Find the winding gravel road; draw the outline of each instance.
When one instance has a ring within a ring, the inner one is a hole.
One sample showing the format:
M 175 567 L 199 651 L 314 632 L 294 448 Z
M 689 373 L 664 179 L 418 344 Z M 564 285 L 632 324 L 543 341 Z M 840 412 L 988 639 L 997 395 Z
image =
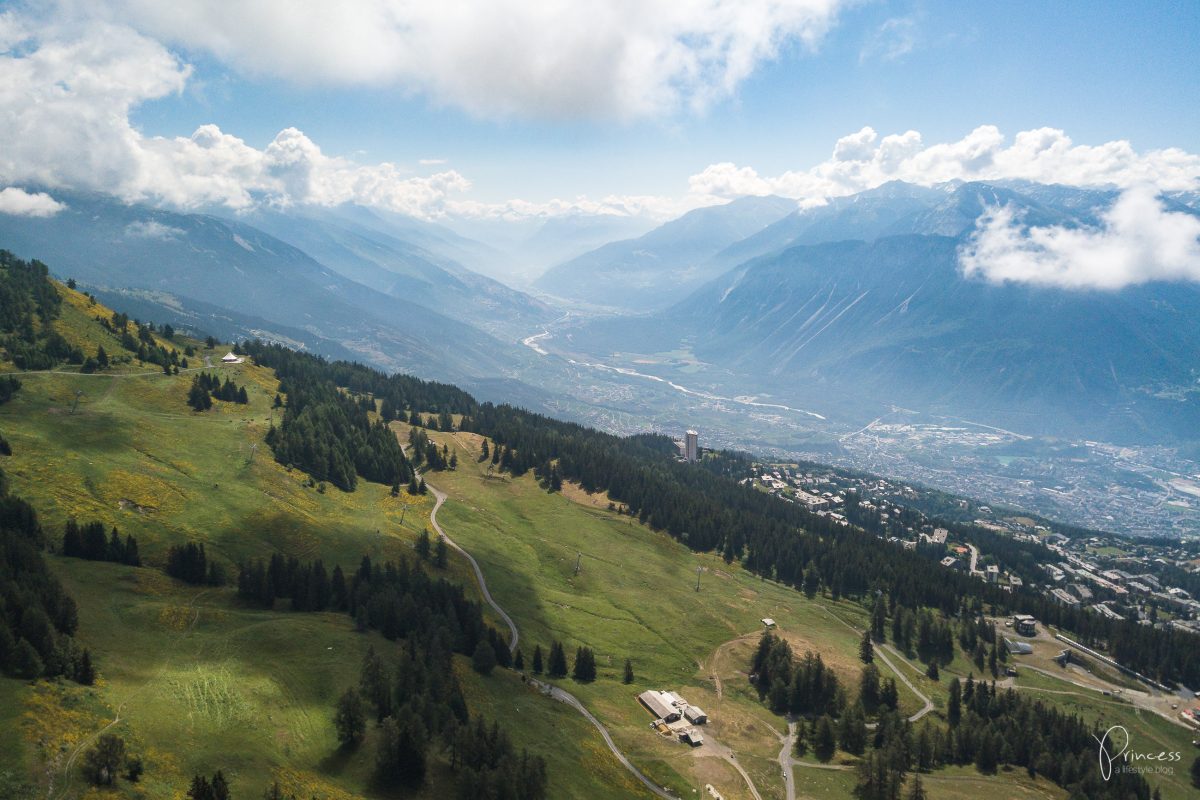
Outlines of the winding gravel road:
M 617 748 L 608 730 L 576 697 L 559 687 L 536 680 L 530 680 L 532 684 L 553 699 L 574 708 L 597 729 L 610 750 L 623 766 L 650 791 L 664 800 L 679 800 L 679 798 L 656 784 L 633 765 L 626 755 Z M 446 494 L 426 482 L 426 486 L 433 492 L 436 501 L 431 513 L 431 523 L 437 533 L 444 538 L 448 545 L 467 559 L 473 568 L 484 599 L 506 623 L 510 631 L 510 650 L 515 652 L 519 639 L 519 631 L 513 619 L 492 597 L 481 569 L 475 558 L 448 536 L 437 521 L 437 513 L 447 498 Z
M 437 513 L 447 498 L 446 494 L 426 482 L 426 486 L 432 491 L 436 499 L 435 505 L 431 512 L 431 523 L 438 534 L 445 539 L 447 545 L 465 557 L 471 565 L 477 578 L 484 599 L 506 623 L 510 631 L 509 650 L 515 652 L 518 645 L 519 633 L 517 626 L 509 615 L 494 599 L 489 590 L 480 567 L 474 557 L 449 537 L 441 527 L 437 520 Z

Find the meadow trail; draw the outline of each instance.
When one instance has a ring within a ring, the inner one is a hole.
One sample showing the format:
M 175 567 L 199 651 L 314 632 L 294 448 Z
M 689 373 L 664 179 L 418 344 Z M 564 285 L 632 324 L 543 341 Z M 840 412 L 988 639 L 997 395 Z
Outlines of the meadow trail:
M 131 700 L 138 695 L 147 684 L 161 676 L 172 662 L 169 655 L 154 677 L 142 684 L 141 688 L 126 696 L 117 707 L 113 718 L 104 727 L 85 738 L 74 748 L 64 764 L 58 771 L 58 775 L 63 778 L 63 789 L 57 796 L 58 800 L 64 798 L 71 785 L 72 769 L 77 759 L 84 749 L 94 743 L 105 733 L 123 721 L 122 713 Z M 185 629 L 180 632 L 180 639 L 186 639 L 192 631 L 200 616 L 200 609 L 196 604 L 199 599 L 210 591 L 206 589 L 196 593 L 189 602 L 188 606 L 193 612 L 192 618 Z M 53 776 L 52 775 L 46 797 L 55 797 Z

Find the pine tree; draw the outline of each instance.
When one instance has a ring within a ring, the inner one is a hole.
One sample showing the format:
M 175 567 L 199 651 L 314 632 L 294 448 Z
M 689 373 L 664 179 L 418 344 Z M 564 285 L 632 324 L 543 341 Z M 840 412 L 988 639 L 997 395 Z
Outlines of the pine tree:
M 43 662 L 36 649 L 26 639 L 21 638 L 17 644 L 12 660 L 13 664 L 12 671 L 16 677 L 26 679 L 33 679 L 41 676 L 45 668 Z
M 812 744 L 815 757 L 823 763 L 828 763 L 836 752 L 836 739 L 832 722 L 828 715 L 822 715 L 817 722 L 815 733 Z
M 572 677 L 576 680 L 584 682 L 590 682 L 595 680 L 597 673 L 595 659 L 593 651 L 589 648 L 585 647 L 581 647 L 577 649 L 572 672 Z
M 804 573 L 803 588 L 805 594 L 809 599 L 813 599 L 817 593 L 820 586 L 821 580 L 820 574 L 814 564 L 810 563 Z
M 131 535 L 127 535 L 124 547 L 124 559 L 123 563 L 129 566 L 137 567 L 141 566 L 141 561 L 136 539 Z
M 211 779 L 210 784 L 213 800 L 230 800 L 230 792 L 228 784 L 221 770 L 218 770 Z
M 495 650 L 493 645 L 485 640 L 481 639 L 475 649 L 472 659 L 472 665 L 476 672 L 482 675 L 486 676 L 491 674 L 497 664 L 497 660 Z
M 96 676 L 95 670 L 91 660 L 90 651 L 85 648 L 80 655 L 78 663 L 76 667 L 74 679 L 78 683 L 89 686 L 94 684 Z
M 882 685 L 880 693 L 880 701 L 881 705 L 894 711 L 898 706 L 898 691 L 896 683 L 893 678 L 888 678 Z
M 422 561 L 428 561 L 431 553 L 431 543 L 428 529 L 423 529 L 419 535 L 415 545 L 415 549 L 417 554 Z
M 878 669 L 874 664 L 869 664 L 862 669 L 859 695 L 860 701 L 868 712 L 874 712 L 881 702 L 880 681 L 880 674 Z
M 375 706 L 377 723 L 381 721 L 391 713 L 392 707 L 391 685 L 381 658 L 371 645 L 364 657 L 360 677 L 360 690 L 365 700 Z
M 998 761 L 998 756 L 996 740 L 990 729 L 985 728 L 977 743 L 975 765 L 978 771 L 984 774 L 992 774 L 996 772 Z
M 213 800 L 212 790 L 206 777 L 202 775 L 194 775 L 186 796 L 191 800 Z
M 962 690 L 959 678 L 955 677 L 951 681 L 949 687 L 949 698 L 947 706 L 947 721 L 951 727 L 955 727 L 959 725 L 961 718 L 961 712 Z
M 862 639 L 860 643 L 859 652 L 859 658 L 863 663 L 868 664 L 872 662 L 874 656 L 873 652 L 874 648 L 871 639 L 871 635 L 869 631 L 864 631 Z
M 886 603 L 882 595 L 877 597 L 874 606 L 872 613 L 871 628 L 871 635 L 875 642 L 882 643 L 886 641 L 886 636 L 885 631 L 887 614 Z
M 83 541 L 79 526 L 73 517 L 67 520 L 65 528 L 62 545 L 62 555 L 70 557 L 81 557 L 83 553 Z
M 95 745 L 85 754 L 83 770 L 88 779 L 96 786 L 112 786 L 116 781 L 119 769 L 125 759 L 125 743 L 122 738 L 114 734 L 102 734 L 97 740 Z
M 926 676 L 934 681 L 938 681 L 940 677 L 938 664 L 936 660 L 931 660 L 926 671 Z
M 866 746 L 867 733 L 865 723 L 865 715 L 861 704 L 856 703 L 850 706 L 843 714 L 839 722 L 838 736 L 841 749 L 855 755 L 862 755 Z
M 627 685 L 632 684 L 635 678 L 632 664 L 630 659 L 626 658 L 624 665 L 623 683 Z
M 802 720 L 795 724 L 795 738 L 792 752 L 795 757 L 800 758 L 804 757 L 808 751 L 808 744 L 807 727 Z
M 516 671 L 520 672 L 524 670 L 525 666 L 523 652 L 518 648 L 515 655 L 513 663 L 513 667 Z
M 535 675 L 540 675 L 543 671 L 543 656 L 540 644 L 535 646 L 532 658 L 532 670 Z
M 342 745 L 347 747 L 357 745 L 365 735 L 366 727 L 366 708 L 361 695 L 355 688 L 348 688 L 339 699 L 335 716 L 335 726 L 338 738 Z
M 568 668 L 564 650 L 562 645 L 559 641 L 554 641 L 551 646 L 547 666 L 547 674 L 553 678 L 560 678 L 565 677 L 568 673 Z

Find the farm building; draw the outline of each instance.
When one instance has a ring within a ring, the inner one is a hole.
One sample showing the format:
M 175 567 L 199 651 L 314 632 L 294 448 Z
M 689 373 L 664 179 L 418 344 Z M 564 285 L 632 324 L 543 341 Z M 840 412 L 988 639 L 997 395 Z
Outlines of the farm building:
M 639 700 L 655 717 L 669 723 L 680 719 L 680 712 L 674 706 L 670 698 L 663 693 L 653 690 L 648 690 L 637 696 Z
M 770 628 L 774 627 L 776 623 L 773 618 L 762 618 L 761 622 L 766 628 Z
M 700 732 L 694 729 L 690 729 L 680 735 L 680 740 L 694 747 L 702 746 L 704 742 L 703 736 Z
M 699 707 L 688 705 L 683 709 L 683 714 L 687 721 L 697 725 L 702 725 L 707 723 L 707 715 Z

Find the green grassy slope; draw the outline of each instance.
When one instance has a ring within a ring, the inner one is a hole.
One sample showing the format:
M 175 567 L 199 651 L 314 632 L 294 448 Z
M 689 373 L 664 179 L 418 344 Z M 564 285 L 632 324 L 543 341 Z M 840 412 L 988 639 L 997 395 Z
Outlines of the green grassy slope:
M 457 450 L 460 469 L 428 477 L 450 496 L 438 517 L 445 531 L 478 559 L 496 599 L 516 619 L 527 663 L 535 643 L 546 649 L 553 638 L 563 642 L 570 656 L 580 644 L 595 649 L 600 675 L 594 684 L 560 681 L 609 727 L 619 747 L 646 773 L 686 798 L 711 783 L 727 798 L 752 797 L 742 778 L 719 757 L 724 747 L 731 748 L 763 797 L 783 797 L 784 789 L 778 758 L 785 721 L 771 714 L 759 701 L 744 672 L 761 631 L 763 617 L 772 617 L 798 654 L 813 648 L 839 673 L 853 698 L 861 666 L 856 655 L 867 611 L 855 603 L 819 597 L 811 601 L 791 589 L 761 579 L 713 555 L 693 553 L 683 545 L 607 509 L 606 501 L 569 487 L 564 494 L 546 494 L 530 476 L 488 475 L 487 465 L 478 463 L 481 439 L 477 435 L 432 433 L 432 438 Z M 636 694 L 648 688 L 676 690 L 709 713 L 708 746 L 693 750 L 657 735 L 649 729 L 650 717 L 636 702 Z M 844 797 L 853 785 L 853 757 L 840 753 L 834 764 L 844 770 L 797 767 L 799 796 Z M 947 677 L 939 685 L 910 670 L 909 678 L 943 706 Z M 1031 797 L 1062 797 L 1061 790 L 1045 781 L 1029 781 Z M 972 773 L 973 787 L 1002 785 L 1014 776 L 986 777 Z M 916 711 L 922 703 L 901 683 L 902 711 Z M 624 658 L 631 658 L 637 678 L 631 687 L 621 683 Z M 954 797 L 958 782 L 946 780 L 930 796 Z M 701 589 L 694 590 L 699 567 Z M 884 677 L 893 674 L 880 662 Z M 396 426 L 406 438 L 408 426 Z
M 219 368 L 249 390 L 249 406 L 220 403 L 207 414 L 194 414 L 184 402 L 191 375 L 167 376 L 132 363 L 105 375 L 25 375 L 21 392 L 0 409 L 0 427 L 15 453 L 1 462 L 16 492 L 36 505 L 52 538 L 67 518 L 99 519 L 137 537 L 147 567 L 137 569 L 50 556 L 51 564 L 80 605 L 79 641 L 95 653 L 102 679 L 94 688 L 0 681 L 0 731 L 0 769 L 31 776 L 40 796 L 77 797 L 84 791 L 73 756 L 110 722 L 148 762 L 145 781 L 119 790 L 128 797 L 176 797 L 194 770 L 225 768 L 239 797 L 255 797 L 276 778 L 302 797 L 378 797 L 368 780 L 373 754 L 370 740 L 357 754 L 338 753 L 331 718 L 334 697 L 357 679 L 359 661 L 369 642 L 387 653 L 383 639 L 357 634 L 344 615 L 267 612 L 240 607 L 231 588 L 205 590 L 173 582 L 158 571 L 168 545 L 194 539 L 232 570 L 239 560 L 278 552 L 352 568 L 364 554 L 382 560 L 408 554 L 419 531 L 428 525 L 432 497 L 391 497 L 387 488 L 360 480 L 358 492 L 320 491 L 301 473 L 275 464 L 262 440 L 270 424 L 277 383 L 272 372 L 249 364 Z M 857 603 L 805 596 L 687 547 L 607 509 L 607 502 L 568 486 L 565 494 L 546 494 L 531 477 L 488 476 L 475 434 L 430 434 L 459 454 L 459 470 L 426 476 L 451 496 L 438 515 L 447 532 L 478 559 L 494 596 L 516 619 L 527 664 L 535 644 L 561 640 L 571 656 L 579 644 L 595 649 L 600 675 L 593 684 L 562 681 L 610 730 L 618 746 L 650 777 L 684 797 L 700 796 L 710 782 L 729 800 L 753 797 L 728 755 L 731 750 L 764 799 L 785 796 L 778 758 L 785 722 L 762 706 L 744 673 L 765 617 L 772 617 L 797 653 L 817 650 L 854 695 L 861 665 L 856 654 L 867 612 Z M 570 708 L 539 695 L 506 670 L 481 679 L 459 658 L 455 665 L 473 711 L 502 721 L 516 743 L 548 759 L 551 798 L 617 798 L 650 796 L 614 759 L 592 727 Z M 635 695 L 646 688 L 674 689 L 711 714 L 706 746 L 693 750 L 654 733 Z M 1012 772 L 986 778 L 969 769 L 939 771 L 925 781 L 931 797 L 1064 797 L 1056 786 Z M 795 771 L 798 797 L 843 797 L 854 786 L 854 758 L 840 753 L 829 770 L 809 759 Z M 100 310 L 64 289 L 68 301 L 57 327 L 90 353 L 110 335 L 91 320 Z M 937 684 L 894 655 L 892 661 L 942 709 L 949 677 L 973 668 L 960 654 Z M 1127 709 L 1079 707 L 1086 712 L 1125 714 L 1131 730 L 1175 743 L 1179 734 Z M 453 555 L 448 572 L 478 598 L 473 575 L 463 559 Z M 439 766 L 421 797 L 445 796 L 451 780 Z M 900 682 L 901 708 L 908 714 L 922 707 L 919 698 Z M 624 659 L 631 658 L 637 678 L 631 687 L 620 683 Z M 1047 693 L 1051 702 L 1090 703 L 1090 698 Z M 1162 784 L 1164 797 L 1182 797 L 1176 785 Z
M 170 544 L 198 540 L 234 574 L 238 560 L 279 552 L 353 569 L 363 555 L 390 560 L 409 553 L 433 506 L 429 497 L 392 496 L 386 487 L 361 481 L 355 493 L 310 486 L 306 475 L 276 465 L 263 441 L 278 384 L 272 372 L 249 364 L 218 368 L 250 393 L 248 407 L 218 402 L 214 410 L 196 415 L 184 402 L 192 375 L 164 376 L 155 366 L 132 363 L 100 375 L 81 375 L 67 368 L 53 374 L 22 374 L 22 391 L 0 409 L 0 428 L 15 452 L 2 463 L 16 493 L 36 505 L 50 540 L 57 541 L 66 518 L 103 521 L 137 537 L 146 567 L 140 569 L 47 556 L 80 607 L 79 642 L 94 652 L 102 679 L 94 688 L 0 681 L 0 770 L 30 777 L 42 795 L 51 789 L 72 798 L 84 790 L 73 754 L 109 723 L 148 759 L 144 782 L 120 787 L 127 796 L 174 797 L 197 770 L 225 768 L 239 797 L 257 797 L 265 784 L 278 777 L 305 797 L 376 796 L 367 779 L 374 754 L 370 741 L 353 757 L 338 756 L 331 717 L 335 696 L 357 680 L 359 661 L 369 639 L 386 651 L 384 639 L 356 634 L 347 616 L 255 611 L 237 605 L 232 588 L 203 590 L 170 580 L 158 570 Z M 483 681 L 468 668 L 459 668 L 474 713 L 505 720 L 516 743 L 548 757 L 552 797 L 625 797 L 626 775 L 611 758 L 600 758 L 603 742 L 590 726 L 573 712 L 526 689 L 510 674 Z M 111 355 L 120 352 L 119 343 L 93 319 L 111 312 L 62 287 L 67 302 L 55 328 L 90 353 L 101 343 Z M 466 562 L 452 556 L 448 576 L 476 591 Z M 451 783 L 435 772 L 427 795 L 445 794 Z M 190 362 L 202 366 L 205 353 L 216 363 L 226 350 L 203 351 Z M 591 767 L 584 778 L 577 774 L 579 763 Z M 78 390 L 83 392 L 74 414 L 70 412 Z

